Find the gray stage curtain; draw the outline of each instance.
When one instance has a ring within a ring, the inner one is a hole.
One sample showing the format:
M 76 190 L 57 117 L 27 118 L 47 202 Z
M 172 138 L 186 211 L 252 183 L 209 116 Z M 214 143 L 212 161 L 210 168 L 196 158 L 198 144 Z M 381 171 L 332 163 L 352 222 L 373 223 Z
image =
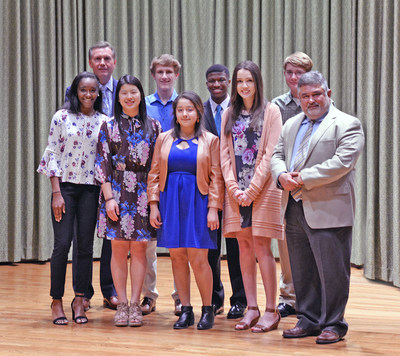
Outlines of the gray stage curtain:
M 0 79 L 5 88 L 0 98 L 3 113 L 0 125 L 1 150 L 0 191 L 0 263 L 29 259 L 47 260 L 51 256 L 53 236 L 50 219 L 50 184 L 46 178 L 35 172 L 46 144 L 51 116 L 62 103 L 65 89 L 79 71 L 89 70 L 87 49 L 98 40 L 107 40 L 115 46 L 117 54 L 116 78 L 128 72 L 140 78 L 147 95 L 156 89 L 149 71 L 150 59 L 162 53 L 173 53 L 183 65 L 176 90 L 194 90 L 207 100 L 204 71 L 213 63 L 224 63 L 232 70 L 239 61 L 250 59 L 259 64 L 264 75 L 265 93 L 269 99 L 287 91 L 282 72 L 282 62 L 287 55 L 297 50 L 307 52 L 314 60 L 314 67 L 327 77 L 337 107 L 360 118 L 366 134 L 366 147 L 358 165 L 357 184 L 358 205 L 351 262 L 365 267 L 365 274 L 368 278 L 384 280 L 400 287 L 399 226 L 399 106 L 396 99 L 399 93 L 399 42 L 400 12 L 398 2 L 393 0 L 113 0 L 1 0 L 1 58 Z M 100 242 L 96 240 L 96 256 Z

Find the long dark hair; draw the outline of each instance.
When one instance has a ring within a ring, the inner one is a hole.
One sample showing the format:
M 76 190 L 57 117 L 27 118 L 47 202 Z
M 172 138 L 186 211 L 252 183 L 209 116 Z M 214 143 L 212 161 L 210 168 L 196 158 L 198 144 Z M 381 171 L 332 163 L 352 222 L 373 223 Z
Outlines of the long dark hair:
M 81 111 L 80 108 L 80 102 L 78 96 L 78 87 L 81 80 L 86 78 L 93 79 L 97 82 L 98 94 L 99 94 L 94 104 L 94 110 L 99 111 L 97 112 L 103 113 L 102 108 L 102 93 L 99 88 L 100 88 L 100 84 L 99 80 L 96 75 L 90 72 L 83 71 L 78 74 L 74 79 L 71 85 L 67 95 L 67 99 L 68 99 L 62 107 L 62 109 L 65 109 L 72 113 L 77 114 Z
M 141 124 L 144 134 L 151 136 L 153 131 L 151 121 L 147 117 L 147 112 L 146 107 L 145 96 L 142 85 L 139 79 L 131 75 L 127 74 L 119 79 L 116 89 L 116 98 L 114 106 L 114 117 L 118 124 L 119 129 L 122 134 L 121 120 L 121 116 L 123 112 L 123 108 L 119 101 L 119 93 L 121 88 L 124 84 L 128 84 L 136 86 L 140 92 L 141 100 L 139 104 L 139 111 L 138 118 Z
M 229 116 L 224 131 L 225 135 L 230 134 L 235 123 L 244 107 L 244 103 L 242 98 L 237 91 L 237 74 L 239 70 L 244 69 L 250 72 L 254 81 L 256 89 L 254 101 L 250 111 L 251 119 L 250 128 L 254 130 L 263 122 L 263 113 L 267 102 L 264 100 L 263 89 L 263 81 L 261 71 L 257 64 L 251 61 L 243 61 L 236 66 L 232 76 L 231 97 L 230 101 L 231 105 L 228 112 Z
M 187 91 L 182 93 L 177 96 L 173 103 L 173 128 L 172 135 L 175 139 L 180 136 L 180 126 L 178 122 L 177 123 L 176 110 L 177 106 L 180 99 L 186 99 L 192 102 L 197 112 L 198 116 L 198 120 L 195 124 L 195 132 L 195 137 L 201 136 L 203 123 L 204 105 L 199 95 L 191 91 Z

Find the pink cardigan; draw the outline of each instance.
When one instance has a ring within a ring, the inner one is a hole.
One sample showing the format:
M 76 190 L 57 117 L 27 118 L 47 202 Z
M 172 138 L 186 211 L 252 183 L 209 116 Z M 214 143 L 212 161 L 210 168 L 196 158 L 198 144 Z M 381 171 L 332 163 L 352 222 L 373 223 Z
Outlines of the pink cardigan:
M 273 181 L 270 168 L 270 161 L 274 148 L 278 141 L 282 126 L 282 121 L 279 107 L 270 103 L 265 107 L 263 129 L 255 165 L 255 173 L 251 181 L 249 186 L 246 190 L 246 194 L 253 200 L 252 217 L 252 229 L 253 235 L 279 239 L 284 239 L 284 227 L 280 222 L 281 192 Z M 235 158 L 232 138 L 231 134 L 227 136 L 223 133 L 221 136 L 220 148 L 221 164 L 222 172 L 225 183 L 225 199 L 223 213 L 223 235 L 226 237 L 236 237 L 236 232 L 241 231 L 239 205 L 233 198 L 233 194 L 238 188 L 235 163 Z M 221 128 L 225 128 L 228 118 L 230 114 L 230 110 L 226 110 L 223 115 Z

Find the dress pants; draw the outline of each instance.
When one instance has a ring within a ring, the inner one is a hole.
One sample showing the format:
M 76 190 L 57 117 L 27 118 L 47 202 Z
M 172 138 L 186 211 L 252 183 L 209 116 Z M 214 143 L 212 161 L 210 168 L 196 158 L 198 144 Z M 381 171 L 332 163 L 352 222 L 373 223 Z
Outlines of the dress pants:
M 278 240 L 278 246 L 280 262 L 281 269 L 280 282 L 280 288 L 279 303 L 284 303 L 289 305 L 295 309 L 295 302 L 296 302 L 293 282 L 288 251 L 286 238 L 282 240 Z
M 302 201 L 296 202 L 290 196 L 286 213 L 286 234 L 293 279 L 296 296 L 296 308 L 298 321 L 297 326 L 308 331 L 332 330 L 342 337 L 347 333 L 348 325 L 344 318 L 344 314 L 349 294 L 350 270 L 350 260 L 352 236 L 352 226 L 344 227 L 320 229 L 313 229 L 307 224 L 304 214 Z
M 100 261 L 100 285 L 103 297 L 108 299 L 112 296 L 116 296 L 117 294 L 115 290 L 112 278 L 110 263 L 112 250 L 111 249 L 111 241 L 106 239 L 102 239 L 102 247 Z M 76 291 L 76 286 L 77 268 L 76 264 L 77 258 L 77 243 L 76 239 L 77 235 L 77 224 L 75 219 L 74 227 L 73 248 L 72 266 L 73 276 L 73 287 Z M 94 293 L 94 289 L 92 283 L 92 270 L 90 273 L 90 278 L 87 289 L 85 293 L 85 297 L 89 299 L 93 298 Z
M 232 294 L 230 298 L 230 306 L 234 305 L 238 303 L 242 304 L 243 306 L 247 306 L 247 304 L 240 267 L 239 254 L 239 246 L 236 238 L 226 238 L 225 240 L 229 275 L 231 284 Z M 212 304 L 216 305 L 218 308 L 224 305 L 224 288 L 220 277 L 221 271 L 220 265 L 221 257 L 222 225 L 222 212 L 219 212 L 220 226 L 217 233 L 217 243 L 218 249 L 209 250 L 208 257 L 209 263 L 212 270 L 213 280 Z
M 208 249 L 208 259 L 212 272 L 213 281 L 212 298 L 212 304 L 219 308 L 224 305 L 224 288 L 220 277 L 221 273 L 220 263 L 221 261 L 221 225 L 222 215 L 219 211 L 219 217 L 220 227 L 217 232 L 217 249 Z
M 246 307 L 247 306 L 247 302 L 243 283 L 240 265 L 240 255 L 238 242 L 236 238 L 227 238 L 225 239 L 227 254 L 227 258 L 228 268 L 231 286 L 232 291 L 232 295 L 230 298 L 230 305 L 232 306 L 239 303 Z
M 54 246 L 51 258 L 51 286 L 50 295 L 55 299 L 63 298 L 65 286 L 65 279 L 68 255 L 73 237 L 75 222 L 76 221 L 77 254 L 76 261 L 76 284 L 75 293 L 82 294 L 86 292 L 92 270 L 93 242 L 97 216 L 98 199 L 99 195 L 100 187 L 92 185 L 65 183 L 61 183 L 59 187 L 65 203 L 65 211 L 60 222 L 56 222 L 53 212 L 51 210 L 54 235 Z
M 146 255 L 147 259 L 147 264 L 145 277 L 142 288 L 142 292 L 143 296 L 156 300 L 159 294 L 156 288 L 157 270 L 157 256 L 156 252 L 157 244 L 157 240 L 149 241 L 147 245 Z

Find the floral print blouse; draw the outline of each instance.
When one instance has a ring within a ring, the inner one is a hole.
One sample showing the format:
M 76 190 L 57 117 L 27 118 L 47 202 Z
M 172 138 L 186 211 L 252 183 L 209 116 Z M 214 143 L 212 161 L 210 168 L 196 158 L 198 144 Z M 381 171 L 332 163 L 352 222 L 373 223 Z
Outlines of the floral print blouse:
M 147 197 L 147 177 L 150 167 L 156 139 L 161 131 L 161 125 L 156 119 L 146 118 L 151 121 L 153 133 L 145 135 L 140 122 L 137 118 L 132 118 L 122 114 L 120 127 L 115 119 L 111 119 L 101 127 L 99 138 L 96 161 L 96 179 L 101 184 L 111 182 L 113 197 L 119 205 L 119 219 L 115 222 L 108 218 L 103 195 L 101 193 L 97 229 L 99 237 L 114 240 L 123 240 L 146 241 L 156 237 L 156 233 L 149 223 L 149 211 Z
M 109 118 L 101 113 L 97 112 L 91 116 L 87 116 L 81 113 L 75 114 L 64 109 L 60 109 L 52 118 L 47 146 L 39 165 L 37 171 L 49 177 L 60 177 L 60 181 L 78 184 L 86 184 L 95 185 L 95 165 L 96 149 L 100 127 Z

